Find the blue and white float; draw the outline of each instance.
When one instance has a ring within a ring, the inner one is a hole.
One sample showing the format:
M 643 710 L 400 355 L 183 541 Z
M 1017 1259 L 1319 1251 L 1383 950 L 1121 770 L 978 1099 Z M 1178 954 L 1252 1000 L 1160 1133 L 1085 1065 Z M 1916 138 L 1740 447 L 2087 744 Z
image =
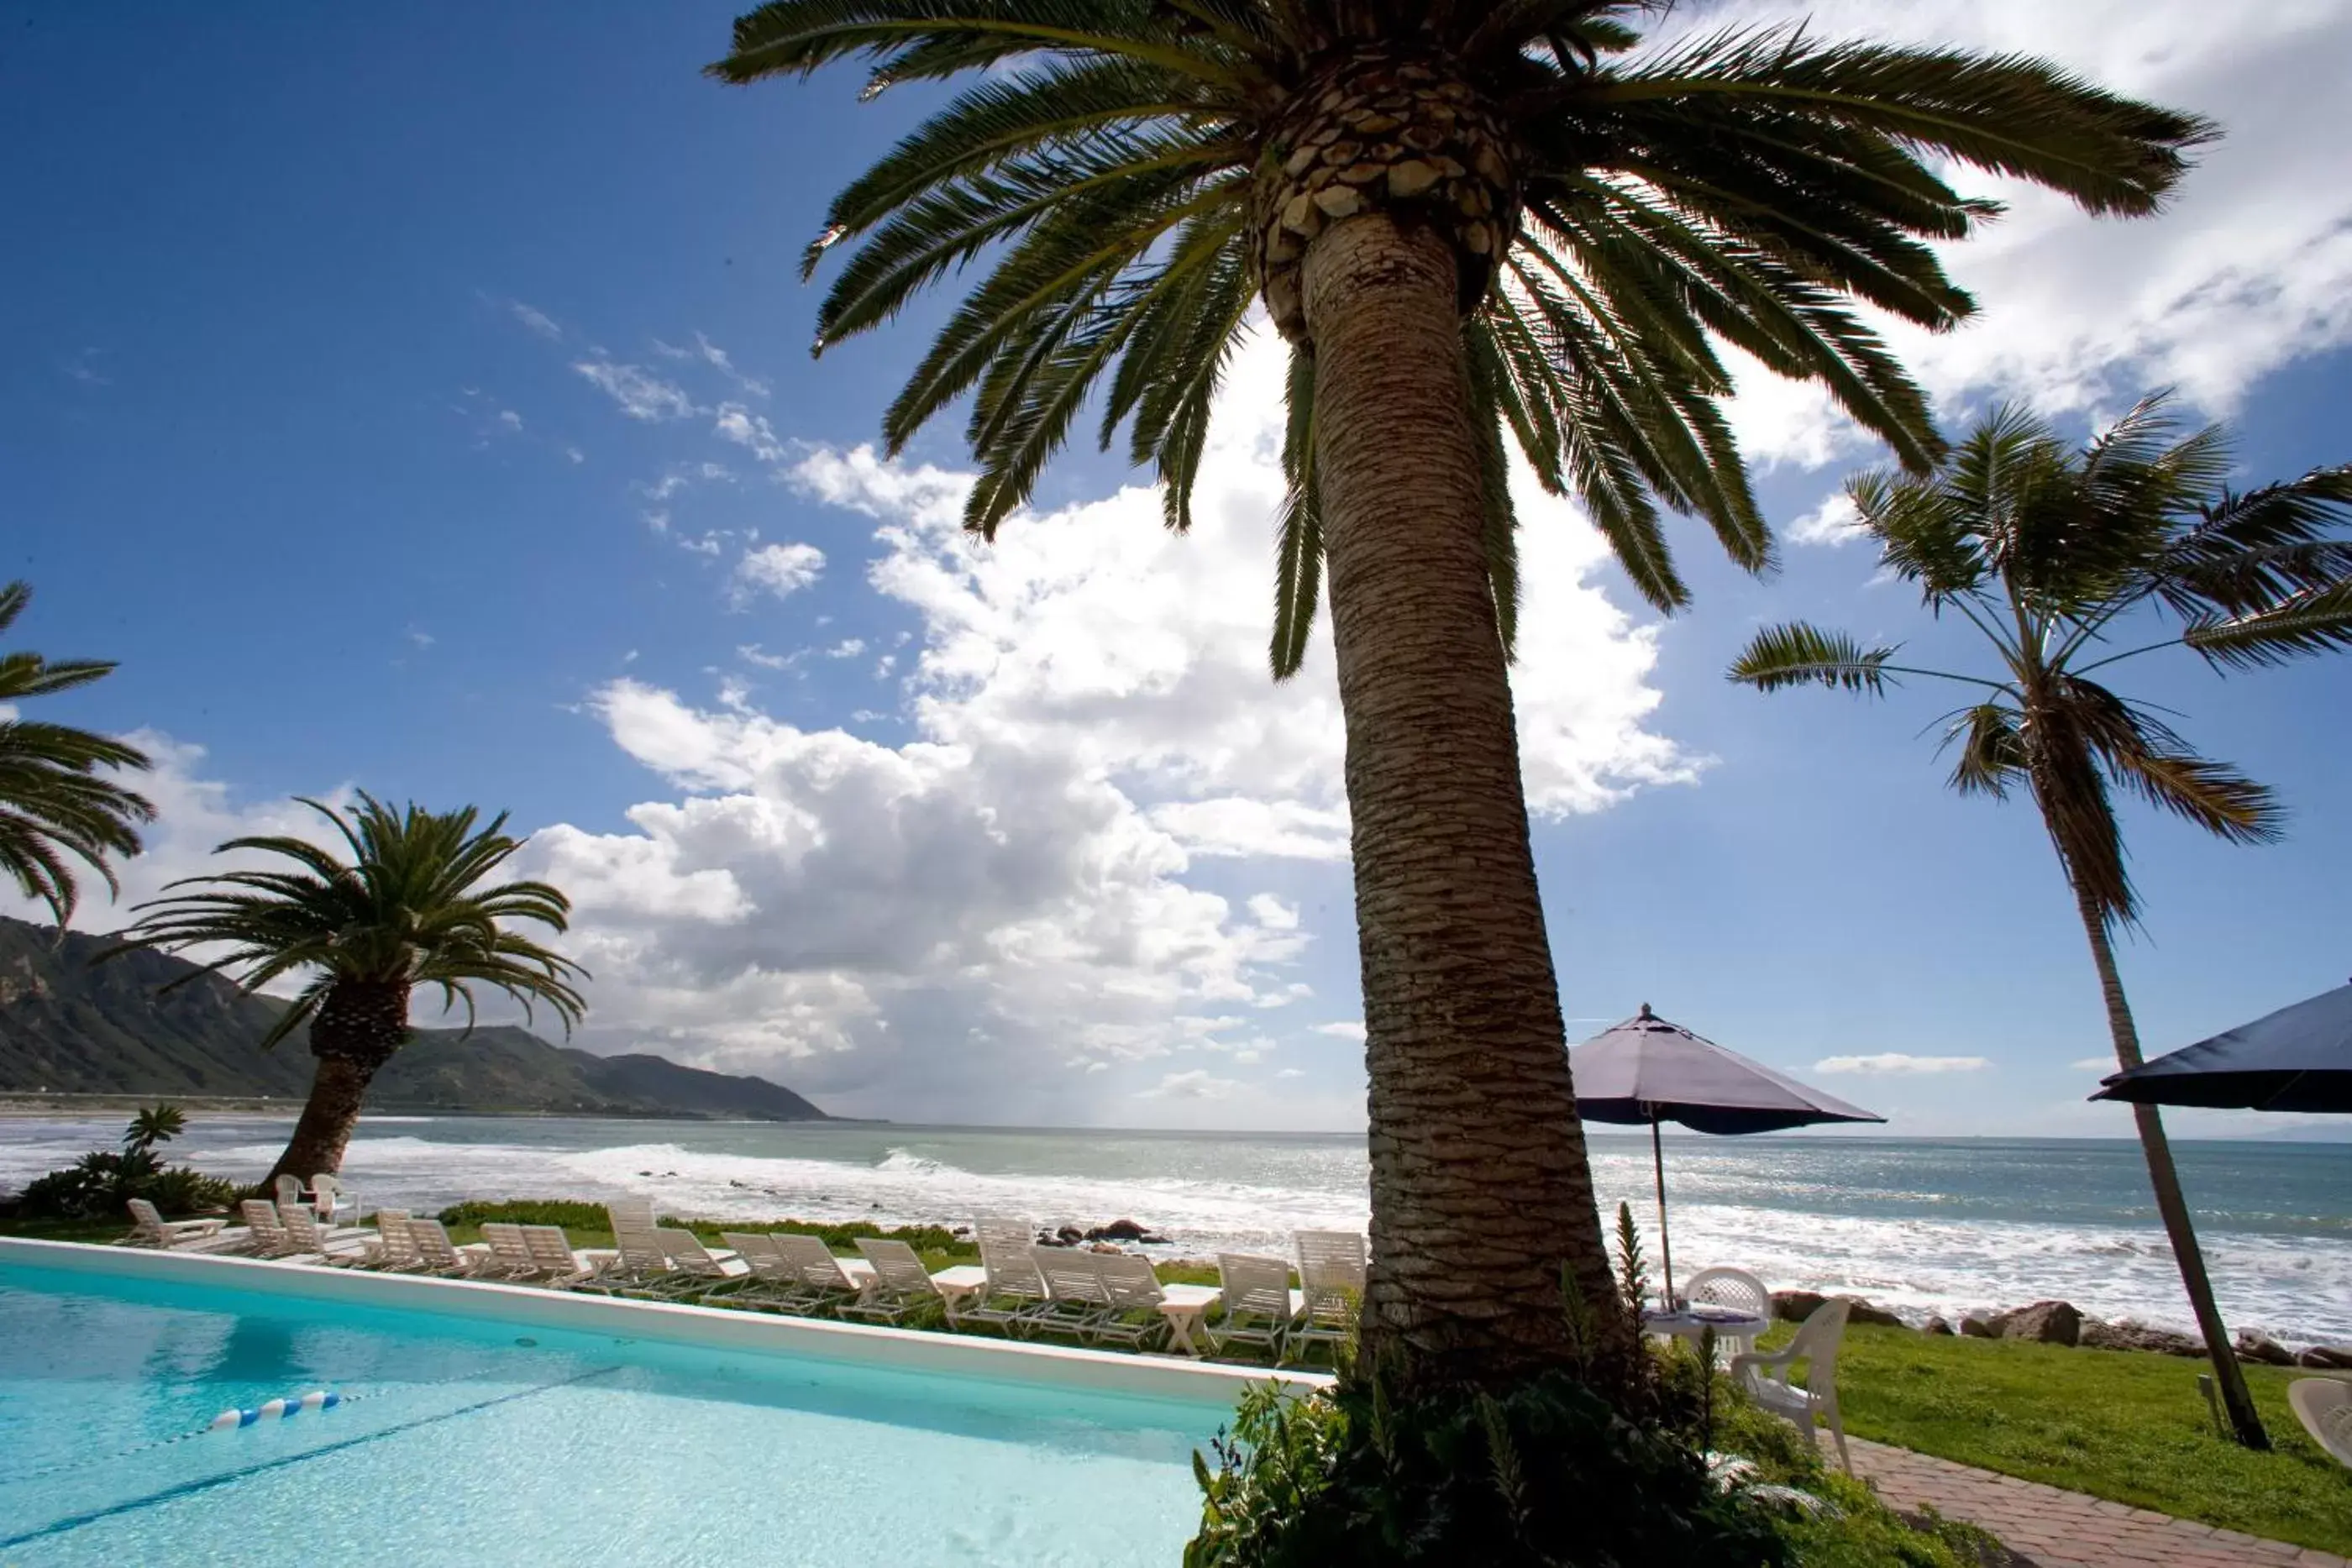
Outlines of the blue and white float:
M 256 1408 L 226 1410 L 215 1417 L 209 1425 L 209 1431 L 235 1430 L 253 1426 L 262 1421 L 289 1418 L 303 1411 L 314 1411 L 335 1408 L 342 1402 L 341 1396 L 331 1390 L 313 1390 L 293 1398 L 272 1398 Z

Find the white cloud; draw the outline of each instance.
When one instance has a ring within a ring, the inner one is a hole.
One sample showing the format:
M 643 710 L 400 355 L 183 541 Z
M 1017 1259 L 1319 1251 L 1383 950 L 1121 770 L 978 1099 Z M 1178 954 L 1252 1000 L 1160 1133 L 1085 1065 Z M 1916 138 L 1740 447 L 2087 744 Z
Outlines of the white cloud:
M 822 550 L 803 543 L 774 543 L 748 549 L 737 563 L 730 587 L 730 602 L 740 611 L 764 593 L 782 599 L 815 582 L 826 561 Z
M 682 388 L 637 366 L 599 359 L 574 362 L 572 369 L 611 397 L 630 418 L 649 423 L 682 419 L 701 412 Z
M 721 437 L 749 449 L 760 462 L 779 463 L 786 454 L 783 444 L 778 440 L 765 417 L 755 413 L 740 403 L 728 402 L 720 405 L 715 413 L 714 429 Z
M 1813 1071 L 1822 1073 L 1901 1074 L 1935 1074 L 1982 1071 L 1990 1065 L 1989 1059 L 1979 1056 L 1942 1056 L 1885 1052 L 1874 1054 L 1830 1056 L 1814 1062 Z
M 1156 1085 L 1138 1092 L 1136 1097 L 1147 1099 L 1225 1099 L 1244 1086 L 1239 1081 L 1216 1077 L 1203 1069 L 1166 1073 Z
M 1293 1080 L 1302 1078 L 1306 1076 L 1303 1070 L 1295 1068 L 1285 1068 L 1277 1071 L 1274 1076 L 1278 1080 Z
M 564 336 L 562 328 L 551 317 L 527 303 L 520 300 L 510 300 L 508 308 L 515 319 L 535 334 L 551 340 L 559 340 Z
M 1270 894 L 1258 894 L 1246 900 L 1246 906 L 1253 918 L 1262 926 L 1270 930 L 1288 931 L 1297 929 L 1300 923 L 1299 910 L 1295 906 L 1284 904 L 1280 899 Z
M 2053 57 L 2108 87 L 2214 117 L 2227 134 L 2203 151 L 2167 214 L 2153 220 L 2095 220 L 2040 192 L 1963 170 L 1954 177 L 1963 189 L 2006 201 L 2012 210 L 1974 239 L 1944 247 L 1949 268 L 1982 306 L 1972 324 L 1940 337 L 1890 325 L 1885 335 L 1942 404 L 1948 426 L 1992 396 L 2021 396 L 2052 412 L 2113 411 L 2152 387 L 2176 383 L 2197 403 L 2221 413 L 2264 371 L 2352 340 L 2352 183 L 2345 180 L 2336 107 L 2352 94 L 2352 3 L 2313 0 L 2231 11 L 2230 27 L 2217 32 L 2204 0 L 2085 0 L 2055 8 L 2036 0 L 1927 0 L 1895 8 L 1870 0 L 1818 0 L 1807 11 L 1813 37 L 1866 36 L 1936 46 L 2022 50 Z M 1743 376 L 1734 422 L 1753 457 L 1812 466 L 1860 454 L 1866 445 L 1818 390 L 1776 383 L 1759 372 Z M 1782 0 L 1745 0 L 1730 6 L 1693 8 L 1690 29 L 1790 19 Z
M 1367 1039 L 1366 1025 L 1360 1020 L 1326 1022 L 1313 1026 L 1313 1032 L 1328 1036 L 1361 1042 Z
M 1856 507 L 1842 490 L 1826 497 L 1819 506 L 1797 518 L 1787 529 L 1787 538 L 1793 544 L 1815 546 L 1837 546 L 1868 536 Z
M 825 657 L 832 659 L 843 659 L 856 657 L 865 653 L 866 644 L 862 639 L 848 637 L 824 650 Z
M 413 644 L 420 650 L 431 647 L 436 642 L 434 635 L 419 627 L 412 624 L 406 630 L 404 634 Z
M 2113 1055 L 2084 1057 L 2071 1061 L 2067 1064 L 2071 1070 L 2095 1072 L 2105 1075 L 2120 1071 L 2119 1063 Z
M 516 411 L 509 409 L 499 411 L 496 417 L 498 423 L 509 432 L 520 433 L 523 426 L 522 417 Z

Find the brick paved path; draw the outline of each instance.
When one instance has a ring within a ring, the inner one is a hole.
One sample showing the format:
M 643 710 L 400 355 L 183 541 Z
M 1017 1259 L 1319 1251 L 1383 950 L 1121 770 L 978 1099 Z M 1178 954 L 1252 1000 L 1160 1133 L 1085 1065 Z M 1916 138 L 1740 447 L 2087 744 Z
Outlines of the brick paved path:
M 2042 1568 L 2261 1568 L 2291 1563 L 2296 1568 L 2352 1568 L 2346 1557 L 2186 1521 L 1874 1443 L 1850 1439 L 1854 1468 L 1892 1504 L 1906 1509 L 1930 1503 L 1940 1514 L 1983 1527 Z

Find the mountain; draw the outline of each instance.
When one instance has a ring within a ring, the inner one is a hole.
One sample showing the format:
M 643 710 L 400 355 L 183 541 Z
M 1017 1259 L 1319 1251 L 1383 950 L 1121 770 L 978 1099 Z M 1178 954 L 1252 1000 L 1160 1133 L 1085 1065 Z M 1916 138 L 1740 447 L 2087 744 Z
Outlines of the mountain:
M 144 950 L 93 966 L 111 939 L 68 933 L 0 916 L 0 1092 L 302 1098 L 311 1077 L 311 1059 L 300 1032 L 267 1053 L 257 1046 L 285 1004 L 244 994 L 218 977 L 201 975 L 166 995 L 162 988 L 197 970 L 184 960 Z M 793 1121 L 830 1119 L 799 1094 L 765 1080 L 692 1069 L 647 1053 L 606 1057 L 551 1044 L 520 1027 L 486 1026 L 474 1030 L 421 1030 L 376 1077 L 368 1100 L 371 1110 L 628 1115 Z

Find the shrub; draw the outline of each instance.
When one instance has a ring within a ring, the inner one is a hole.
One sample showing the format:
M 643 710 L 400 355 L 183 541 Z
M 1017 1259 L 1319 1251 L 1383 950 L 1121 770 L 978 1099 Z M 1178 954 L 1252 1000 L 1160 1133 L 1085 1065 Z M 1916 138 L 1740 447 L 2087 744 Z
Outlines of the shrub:
M 1328 1394 L 1301 1398 L 1269 1385 L 1251 1391 L 1239 1407 L 1232 1437 L 1214 1443 L 1216 1468 L 1195 1457 L 1204 1503 L 1202 1530 L 1187 1549 L 1185 1568 L 1289 1568 L 1312 1564 L 1458 1564 L 1601 1568 L 1631 1563 L 1720 1563 L 1744 1568 L 1769 1568 L 1791 1561 L 1772 1521 L 1716 1490 L 1700 1454 L 1659 1425 L 1627 1420 L 1571 1374 L 1543 1375 L 1501 1396 L 1447 1391 L 1397 1404 L 1381 1376 L 1349 1378 Z
M 184 1129 L 184 1115 L 173 1105 L 159 1104 L 140 1111 L 125 1132 L 121 1150 L 94 1150 L 69 1167 L 34 1178 L 16 1199 L 15 1212 L 26 1218 L 88 1218 L 117 1217 L 130 1198 L 147 1198 L 168 1215 L 224 1207 L 239 1195 L 237 1185 L 184 1166 L 166 1167 L 154 1150 Z
M 707 1241 L 716 1240 L 721 1229 L 748 1233 L 793 1233 L 816 1236 L 836 1251 L 853 1250 L 856 1238 L 903 1239 L 919 1252 L 977 1255 L 976 1245 L 968 1238 L 959 1238 L 945 1228 L 932 1226 L 884 1228 L 864 1221 L 829 1224 L 795 1220 L 757 1221 L 690 1218 L 665 1221 L 687 1227 Z M 517 1199 L 496 1201 L 469 1200 L 444 1209 L 438 1218 L 448 1227 L 478 1227 L 486 1221 L 552 1225 L 587 1233 L 609 1233 L 610 1222 L 604 1205 L 585 1201 L 549 1199 Z

